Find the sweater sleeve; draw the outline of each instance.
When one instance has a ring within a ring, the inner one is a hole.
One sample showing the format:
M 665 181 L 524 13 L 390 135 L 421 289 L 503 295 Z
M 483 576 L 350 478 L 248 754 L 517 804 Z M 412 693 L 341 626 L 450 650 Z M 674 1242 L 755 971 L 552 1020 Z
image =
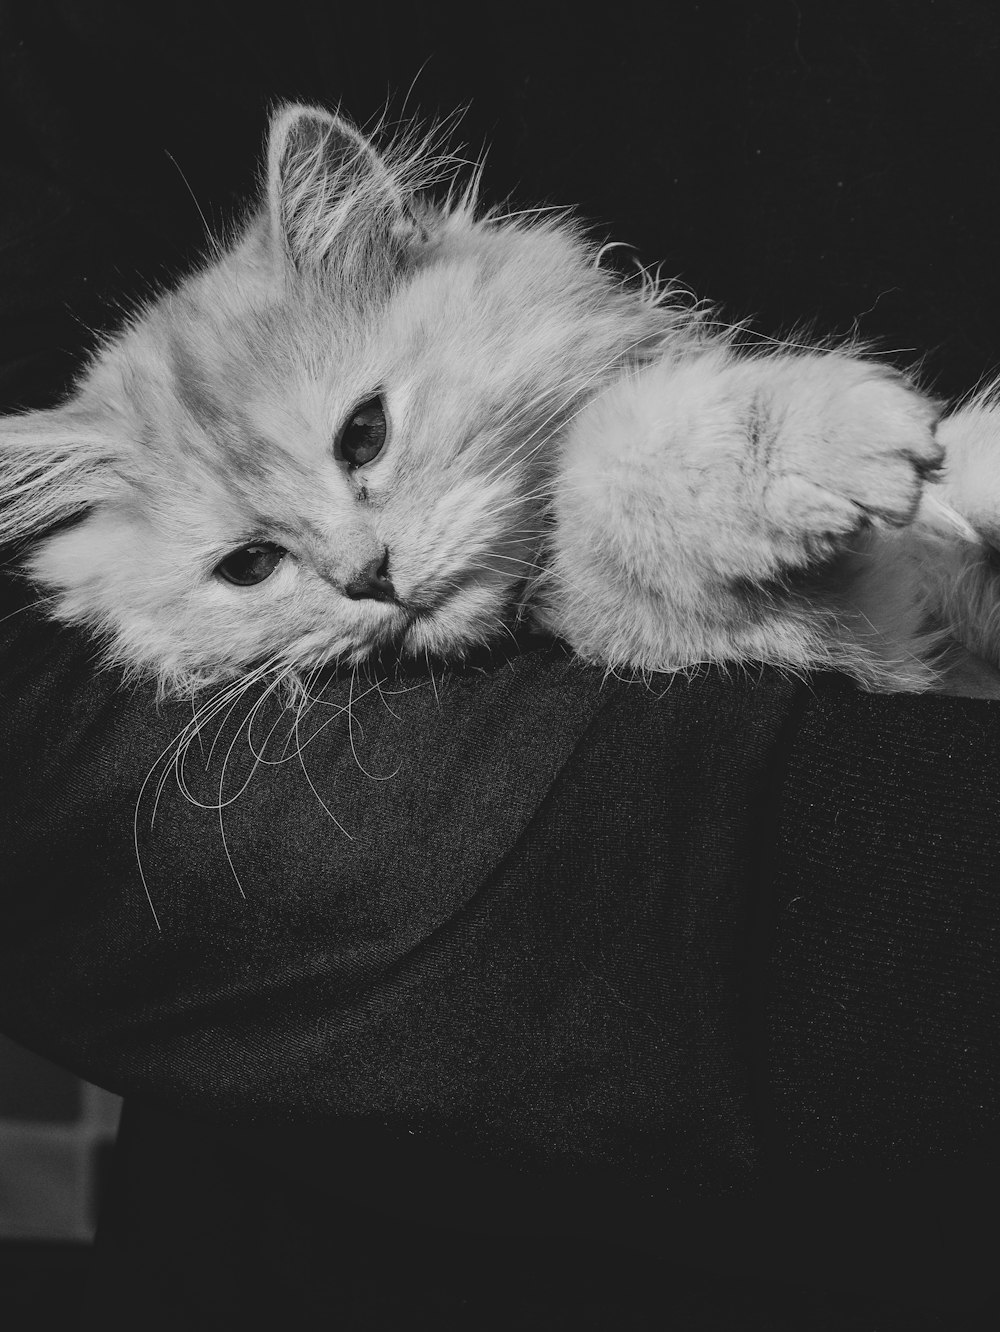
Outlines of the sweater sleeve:
M 813 696 L 790 748 L 777 836 L 767 969 L 768 1051 L 776 1160 L 864 1166 L 922 1156 L 944 1160 L 982 1150 L 995 1129 L 1000 1086 L 996 1036 L 1000 1017 L 1000 704 L 988 700 L 867 696 L 834 680 Z

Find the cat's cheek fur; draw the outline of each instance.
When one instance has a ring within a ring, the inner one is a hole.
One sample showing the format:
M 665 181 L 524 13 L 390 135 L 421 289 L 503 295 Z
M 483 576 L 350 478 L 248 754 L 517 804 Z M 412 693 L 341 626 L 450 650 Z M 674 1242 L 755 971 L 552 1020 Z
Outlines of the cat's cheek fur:
M 137 550 L 136 533 L 133 525 L 108 516 L 99 510 L 70 528 L 41 541 L 33 551 L 26 567 L 29 574 L 50 591 L 54 598 L 56 615 L 66 620 L 86 625 L 106 640 L 115 633 L 116 627 L 135 599 L 137 592 L 142 596 L 148 572 L 142 567 L 141 544 Z M 156 594 L 150 589 L 147 596 L 152 606 L 159 606 Z
M 38 544 L 28 565 L 28 573 L 52 593 L 54 613 L 61 619 L 90 629 L 100 641 L 106 659 L 132 671 L 145 669 L 154 672 L 162 682 L 177 684 L 190 679 L 192 662 L 187 632 L 190 611 L 181 592 L 162 574 L 156 577 L 153 546 L 146 547 L 134 523 L 98 511 L 75 526 Z M 203 621 L 202 634 L 209 626 Z
M 447 657 L 461 659 L 470 650 L 496 639 L 510 618 L 508 601 L 503 594 L 503 584 L 494 587 L 482 586 L 465 588 L 455 593 L 430 616 L 420 616 L 411 623 L 401 641 L 402 651 L 412 657 Z
M 105 660 L 130 672 L 155 675 L 162 689 L 185 691 L 237 673 L 247 664 L 282 653 L 294 628 L 296 570 L 282 567 L 265 588 L 234 588 L 204 575 L 193 580 L 188 562 L 165 553 L 156 532 L 123 516 L 99 510 L 78 524 L 38 544 L 28 567 L 29 574 L 51 590 L 55 598 L 54 611 L 61 619 L 87 628 L 100 640 Z

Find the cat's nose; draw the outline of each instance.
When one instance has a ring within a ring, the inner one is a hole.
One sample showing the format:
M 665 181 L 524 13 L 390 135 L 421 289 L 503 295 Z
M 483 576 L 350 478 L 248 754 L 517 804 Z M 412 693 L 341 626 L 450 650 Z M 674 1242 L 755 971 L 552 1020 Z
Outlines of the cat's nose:
M 368 599 L 383 601 L 396 601 L 396 593 L 394 585 L 389 575 L 389 554 L 387 548 L 355 574 L 344 586 L 344 592 L 347 597 L 357 600 Z

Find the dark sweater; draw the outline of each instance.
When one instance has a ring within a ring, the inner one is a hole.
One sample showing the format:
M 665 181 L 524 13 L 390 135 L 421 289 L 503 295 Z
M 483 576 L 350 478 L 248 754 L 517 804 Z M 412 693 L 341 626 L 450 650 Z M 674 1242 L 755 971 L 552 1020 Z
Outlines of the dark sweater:
M 0 1006 L 13 1036 L 127 1096 L 125 1181 L 109 1234 L 144 1284 L 149 1262 L 197 1283 L 221 1276 L 219 1245 L 246 1256 L 246 1236 L 219 1224 L 211 1249 L 193 1243 L 208 1209 L 235 1207 L 224 1180 L 243 1173 L 241 1191 L 312 1188 L 315 1208 L 373 1206 L 412 1222 L 522 1235 L 570 1233 L 775 1276 L 789 1267 L 820 1284 L 890 1282 L 932 1298 L 979 1299 L 993 1275 L 972 1240 L 993 1244 L 974 1198 L 993 1187 L 989 1156 L 996 1107 L 996 956 L 1000 773 L 983 755 L 1000 739 L 1000 715 L 990 702 L 866 697 L 833 677 L 805 687 L 776 677 L 622 684 L 571 663 L 558 651 L 533 651 L 490 670 L 368 695 L 323 731 L 298 760 L 259 770 L 220 822 L 165 783 L 151 830 L 149 788 L 138 820 L 141 861 L 161 928 L 154 925 L 133 846 L 134 806 L 146 772 L 190 714 L 92 674 L 86 645 L 28 617 L 4 625 L 2 838 L 5 857 Z M 193 795 L 213 802 L 235 724 L 220 739 L 207 775 L 191 764 Z M 250 764 L 239 741 L 227 766 L 225 795 L 239 790 Z M 326 701 L 346 704 L 350 681 L 331 681 Z M 171 1224 L 156 1241 L 135 1213 Z

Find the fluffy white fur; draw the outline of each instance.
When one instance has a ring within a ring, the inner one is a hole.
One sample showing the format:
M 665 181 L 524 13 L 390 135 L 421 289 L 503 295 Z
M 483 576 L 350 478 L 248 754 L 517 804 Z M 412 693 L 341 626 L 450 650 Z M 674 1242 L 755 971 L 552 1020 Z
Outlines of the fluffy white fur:
M 291 676 L 330 661 L 356 662 L 377 651 L 457 657 L 529 612 L 587 657 L 608 665 L 672 671 L 703 660 L 839 667 L 871 687 L 926 689 L 939 681 L 935 655 L 946 639 L 1000 662 L 994 547 L 1000 528 L 1000 471 L 994 462 L 998 413 L 985 397 L 949 418 L 935 437 L 938 408 L 896 372 L 848 351 L 749 353 L 665 288 L 621 282 L 571 221 L 477 213 L 474 184 L 435 203 L 427 192 L 444 170 L 426 144 L 402 141 L 381 154 L 354 127 L 316 107 L 284 107 L 271 122 L 263 203 L 237 238 L 170 293 L 150 304 L 102 346 L 63 407 L 0 421 L 0 538 L 48 595 L 52 614 L 97 633 L 110 661 L 174 689 L 193 689 L 266 664 Z M 335 440 L 357 405 L 381 394 L 390 428 L 383 452 L 361 467 L 338 456 Z M 249 588 L 223 582 L 217 568 L 232 550 L 262 540 L 288 551 L 269 578 Z M 352 581 L 385 558 L 395 595 L 387 600 L 348 595 Z M 942 464 L 941 440 L 949 451 L 940 500 L 920 502 L 927 476 Z

